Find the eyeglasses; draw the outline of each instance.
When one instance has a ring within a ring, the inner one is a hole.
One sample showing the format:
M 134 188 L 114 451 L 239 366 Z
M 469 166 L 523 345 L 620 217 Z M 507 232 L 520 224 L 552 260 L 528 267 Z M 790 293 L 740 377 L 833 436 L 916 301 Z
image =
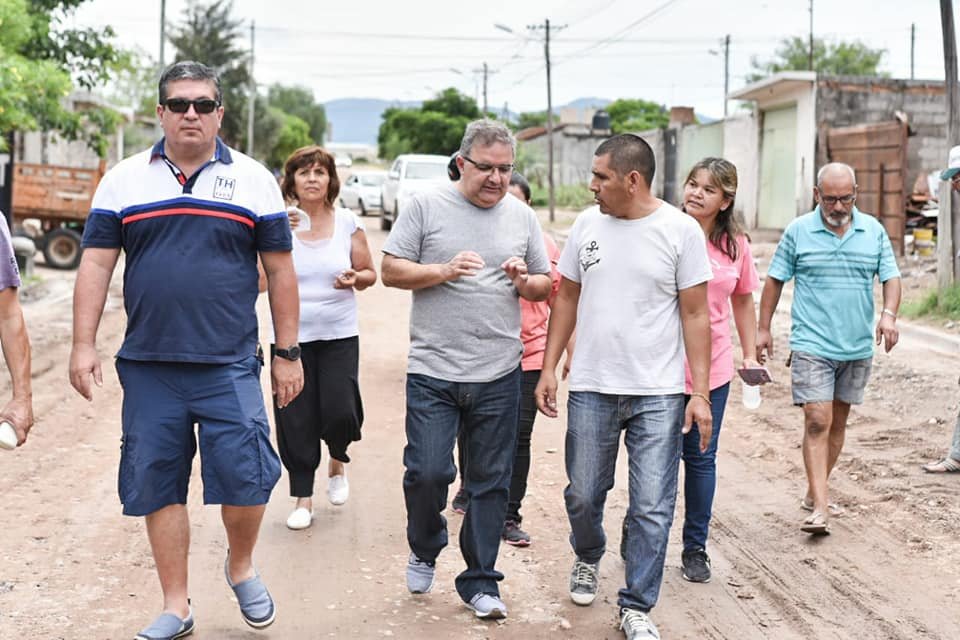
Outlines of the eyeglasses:
M 488 175 L 492 174 L 495 169 L 502 175 L 512 174 L 515 165 L 513 164 L 494 165 L 485 163 L 479 163 L 473 160 L 466 155 L 462 155 L 463 158 L 475 166 L 477 170 Z
M 222 104 L 216 100 L 204 98 L 204 99 L 191 100 L 180 98 L 172 98 L 164 101 L 163 105 L 172 112 L 180 114 L 187 112 L 192 104 L 197 114 L 210 114 Z
M 835 206 L 838 202 L 845 206 L 852 204 L 855 200 L 856 196 L 855 193 L 839 197 L 827 196 L 820 196 L 821 203 L 829 207 Z

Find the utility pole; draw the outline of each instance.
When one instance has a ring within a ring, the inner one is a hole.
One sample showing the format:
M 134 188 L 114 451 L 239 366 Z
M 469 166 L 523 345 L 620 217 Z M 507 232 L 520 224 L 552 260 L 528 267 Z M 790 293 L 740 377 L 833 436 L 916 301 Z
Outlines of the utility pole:
M 810 25 L 809 32 L 809 51 L 808 68 L 810 71 L 814 71 L 814 52 L 813 19 L 813 0 L 809 0 Z
M 250 33 L 250 61 L 249 65 L 250 81 L 248 105 L 247 140 L 247 155 L 253 157 L 254 153 L 254 122 L 255 110 L 256 84 L 254 72 L 255 48 L 255 22 L 251 20 Z
M 488 109 L 488 96 L 487 92 L 488 82 L 488 67 L 487 62 L 483 62 L 483 109 L 482 114 L 485 119 Z
M 937 229 L 938 283 L 941 290 L 953 285 L 957 281 L 958 269 L 957 247 L 960 247 L 960 198 L 953 192 L 950 182 L 941 181 L 939 197 L 940 204 Z M 960 140 L 960 85 L 958 85 L 958 69 L 953 9 L 951 0 L 940 0 L 941 19 L 945 72 L 945 83 L 947 107 L 947 149 L 957 145 Z
M 729 64 L 730 42 L 731 38 L 729 34 L 726 34 L 724 41 L 724 107 L 723 111 L 725 119 L 728 114 L 728 101 L 727 97 L 729 92 Z
M 166 0 L 161 0 L 160 25 L 159 59 L 159 64 L 161 75 L 165 67 L 165 16 Z
M 546 69 L 547 91 L 547 112 L 548 162 L 548 192 L 549 222 L 555 222 L 555 199 L 554 166 L 553 158 L 554 154 L 553 125 L 550 45 L 551 24 L 549 19 L 545 19 L 544 25 L 532 25 L 527 28 L 531 30 L 543 29 L 545 34 L 544 47 Z M 557 30 L 565 29 L 565 25 L 560 27 L 552 27 Z
M 915 79 L 915 41 L 916 27 L 915 23 L 911 23 L 911 34 L 910 57 L 910 79 L 913 80 Z

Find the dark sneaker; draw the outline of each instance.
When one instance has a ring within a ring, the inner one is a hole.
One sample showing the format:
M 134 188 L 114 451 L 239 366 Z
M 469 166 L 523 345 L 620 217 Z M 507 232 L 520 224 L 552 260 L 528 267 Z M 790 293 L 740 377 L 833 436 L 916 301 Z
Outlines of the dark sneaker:
M 706 583 L 710 581 L 711 577 L 711 566 L 709 557 L 704 549 L 696 549 L 689 551 L 682 552 L 682 577 L 688 581 L 699 583 Z
M 576 605 L 586 606 L 592 604 L 598 592 L 598 581 L 599 575 L 598 568 L 598 564 L 589 564 L 578 559 L 575 563 L 570 574 L 569 593 L 571 599 Z
M 461 484 L 451 504 L 452 509 L 454 512 L 462 515 L 465 514 L 469 503 L 468 497 Z
M 624 633 L 627 640 L 660 640 L 660 636 L 656 627 L 649 617 L 647 613 L 638 610 L 626 608 L 622 608 L 620 628 Z
M 513 546 L 522 547 L 530 546 L 531 541 L 530 536 L 520 528 L 518 523 L 512 520 L 507 520 L 504 525 L 501 536 L 504 542 Z

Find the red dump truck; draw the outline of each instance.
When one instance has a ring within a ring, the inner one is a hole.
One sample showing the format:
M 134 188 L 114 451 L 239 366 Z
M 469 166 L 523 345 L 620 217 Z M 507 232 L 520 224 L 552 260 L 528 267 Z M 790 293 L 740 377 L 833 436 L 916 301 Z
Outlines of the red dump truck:
M 22 228 L 24 220 L 33 219 L 40 221 L 39 234 L 34 228 L 26 233 L 43 253 L 47 265 L 55 268 L 73 269 L 79 266 L 83 228 L 95 190 L 106 169 L 106 163 L 102 161 L 97 169 L 88 169 L 40 164 L 18 163 L 14 166 L 12 197 L 12 211 L 15 228 Z

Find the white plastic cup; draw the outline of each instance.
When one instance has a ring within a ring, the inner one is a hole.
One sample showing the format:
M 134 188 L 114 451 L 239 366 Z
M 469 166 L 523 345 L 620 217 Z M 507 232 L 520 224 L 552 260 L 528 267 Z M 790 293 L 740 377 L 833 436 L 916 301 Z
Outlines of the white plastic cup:
M 762 402 L 760 387 L 760 385 L 752 386 L 742 382 L 742 403 L 745 408 L 749 410 L 755 410 L 759 408 Z
M 297 218 L 297 227 L 293 230 L 299 232 L 302 231 L 310 231 L 310 219 L 308 214 L 300 208 L 293 205 L 287 207 L 288 216 L 292 212 L 296 214 Z
M 0 449 L 8 450 L 12 450 L 16 448 L 18 440 L 16 432 L 12 425 L 8 421 L 0 422 Z

